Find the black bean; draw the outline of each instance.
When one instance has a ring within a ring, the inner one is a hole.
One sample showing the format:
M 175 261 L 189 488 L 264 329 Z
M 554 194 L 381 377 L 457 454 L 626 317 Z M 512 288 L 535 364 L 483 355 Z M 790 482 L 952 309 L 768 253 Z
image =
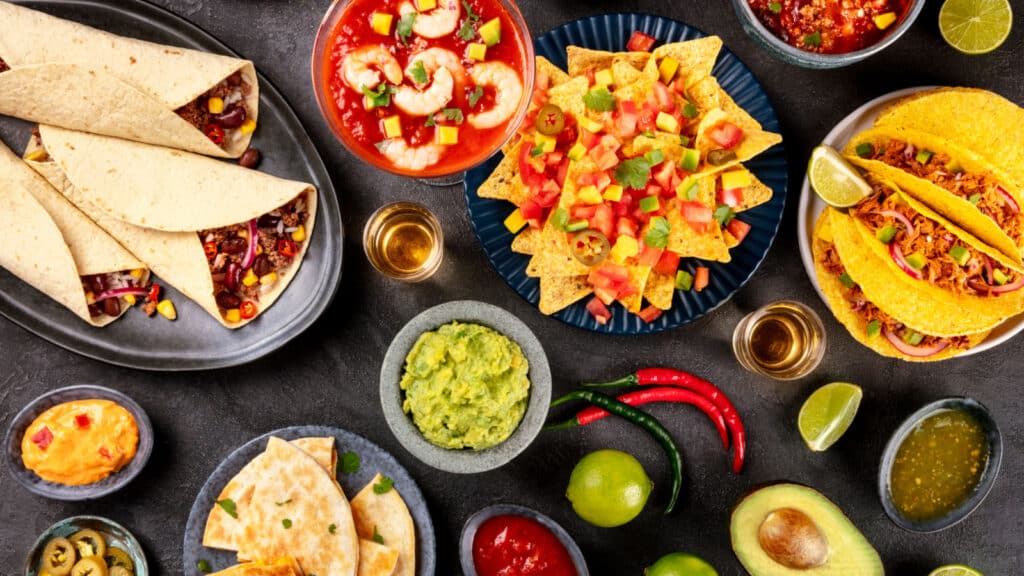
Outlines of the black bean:
M 238 296 L 226 291 L 222 291 L 216 295 L 216 301 L 219 307 L 223 309 L 231 309 L 238 308 L 241 304 L 241 300 Z
M 225 129 L 237 128 L 242 125 L 246 118 L 246 112 L 244 107 L 240 106 L 235 106 L 220 114 L 213 115 L 211 119 L 214 123 Z
M 242 80 L 241 71 L 237 71 L 228 77 L 227 77 L 226 81 L 228 85 L 233 86 L 237 86 L 241 84 Z
M 269 257 L 265 254 L 259 254 L 256 258 L 253 265 L 253 270 L 256 276 L 261 277 L 266 275 L 274 271 L 274 266 Z
M 118 298 L 108 298 L 103 301 L 103 309 L 104 313 L 110 316 L 115 317 L 119 315 L 121 310 L 120 302 Z
M 96 294 L 98 294 L 106 290 L 106 288 L 103 275 L 90 275 L 85 278 L 87 284 L 90 290 Z
M 103 310 L 99 303 L 96 303 L 88 305 L 88 309 L 90 316 L 94 318 L 99 316 L 103 314 Z
M 272 214 L 263 214 L 259 219 L 257 223 L 259 228 L 276 228 L 281 219 L 281 216 Z
M 238 164 L 243 167 L 252 169 L 257 167 L 261 159 L 261 153 L 257 148 L 249 147 L 241 156 L 238 161 Z
M 224 285 L 230 291 L 235 291 L 238 289 L 242 275 L 242 267 L 236 263 L 232 262 L 228 264 L 228 265 L 225 271 Z
M 227 254 L 240 254 L 245 252 L 248 247 L 248 240 L 244 238 L 235 237 L 224 240 L 221 244 L 221 251 Z

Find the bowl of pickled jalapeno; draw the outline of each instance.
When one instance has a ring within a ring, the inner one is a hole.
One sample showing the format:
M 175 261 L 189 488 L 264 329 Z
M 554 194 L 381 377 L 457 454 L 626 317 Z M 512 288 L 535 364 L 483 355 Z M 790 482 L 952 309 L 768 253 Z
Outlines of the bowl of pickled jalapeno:
M 139 543 L 131 533 L 115 522 L 98 516 L 77 516 L 62 520 L 49 528 L 38 539 L 26 559 L 23 572 L 24 576 L 148 576 L 148 565 Z

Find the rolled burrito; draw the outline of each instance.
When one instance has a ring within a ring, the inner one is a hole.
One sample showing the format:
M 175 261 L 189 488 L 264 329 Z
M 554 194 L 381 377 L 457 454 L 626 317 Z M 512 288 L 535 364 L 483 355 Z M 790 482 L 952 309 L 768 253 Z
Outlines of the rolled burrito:
M 145 265 L 126 250 L 32 170 L 6 146 L 0 143 L 0 228 L 3 232 L 5 249 L 0 252 L 0 266 L 64 306 L 93 326 L 102 327 L 119 318 L 136 302 L 141 301 L 148 291 L 149 272 Z
M 254 66 L 249 61 L 126 38 L 0 1 L 0 113 L 42 123 L 191 151 L 209 156 L 238 158 L 248 146 L 258 117 L 258 82 Z
M 193 300 L 229 329 L 245 325 L 273 304 L 297 273 L 315 226 L 317 190 L 309 184 L 281 179 L 233 164 L 175 150 L 49 126 L 40 126 L 25 152 L 29 165 L 165 281 Z

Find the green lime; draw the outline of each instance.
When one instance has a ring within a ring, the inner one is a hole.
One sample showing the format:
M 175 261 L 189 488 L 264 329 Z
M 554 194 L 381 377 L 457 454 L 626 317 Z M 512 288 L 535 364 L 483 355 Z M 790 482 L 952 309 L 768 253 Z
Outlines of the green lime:
M 708 563 L 695 555 L 677 552 L 668 554 L 659 559 L 651 566 L 645 570 L 645 576 L 718 576 L 717 571 Z
M 853 384 L 838 382 L 825 385 L 813 392 L 802 405 L 798 418 L 798 429 L 808 447 L 813 451 L 824 451 L 837 441 L 848 429 L 856 414 L 863 395 L 862 388 Z
M 820 145 L 813 150 L 808 167 L 808 176 L 811 186 L 824 201 L 832 206 L 839 208 L 846 208 L 854 205 L 872 192 L 871 186 L 862 178 L 857 170 L 852 166 L 834 149 L 827 145 Z
M 652 483 L 640 463 L 630 454 L 614 450 L 600 450 L 587 455 L 573 469 L 566 493 L 576 513 L 587 522 L 600 527 L 614 527 L 622 525 L 634 519 L 644 508 L 652 488 Z
M 983 576 L 982 573 L 970 567 L 963 565 L 957 564 L 955 565 L 948 565 L 940 567 L 931 572 L 928 576 Z
M 999 47 L 1008 37 L 1012 27 L 1013 14 L 1009 0 L 946 0 L 940 9 L 939 18 L 940 33 L 947 43 L 961 52 L 974 55 L 988 53 Z

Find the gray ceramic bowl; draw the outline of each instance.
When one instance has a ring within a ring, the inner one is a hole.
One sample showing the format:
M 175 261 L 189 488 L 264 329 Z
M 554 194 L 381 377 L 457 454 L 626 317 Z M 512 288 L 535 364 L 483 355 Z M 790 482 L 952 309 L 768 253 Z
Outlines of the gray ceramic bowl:
M 96 499 L 121 489 L 139 474 L 151 455 L 154 441 L 153 429 L 146 413 L 135 401 L 118 391 L 95 385 L 77 385 L 51 391 L 42 395 L 23 408 L 12 420 L 7 430 L 4 440 L 7 464 L 14 478 L 32 493 L 56 500 L 75 501 Z M 111 400 L 121 405 L 135 418 L 139 431 L 139 443 L 135 457 L 119 471 L 98 482 L 86 485 L 72 486 L 54 483 L 44 480 L 23 465 L 21 444 L 26 428 L 44 411 L 56 405 L 71 401 L 88 399 Z
M 950 397 L 926 405 L 914 413 L 903 422 L 889 440 L 884 451 L 879 472 L 878 483 L 879 494 L 885 512 L 894 523 L 905 530 L 926 533 L 940 531 L 959 523 L 972 513 L 984 500 L 992 488 L 998 475 L 1002 457 L 1002 439 L 998 426 L 987 409 L 980 403 L 970 398 Z M 943 517 L 925 522 L 918 522 L 905 518 L 896 508 L 892 501 L 890 486 L 891 472 L 896 455 L 900 446 L 913 429 L 925 419 L 938 413 L 951 410 L 963 410 L 975 418 L 987 434 L 989 446 L 989 458 L 985 469 L 973 494 L 957 508 Z
M 37 576 L 42 559 L 42 554 L 49 540 L 58 537 L 68 537 L 79 530 L 90 529 L 97 531 L 103 536 L 108 546 L 113 546 L 121 549 L 128 553 L 135 566 L 134 576 L 148 576 L 148 565 L 141 547 L 135 537 L 122 526 L 106 518 L 95 516 L 76 516 L 59 521 L 42 533 L 27 556 L 24 564 L 23 571 L 23 576 Z
M 514 315 L 496 306 L 476 301 L 453 301 L 430 308 L 409 321 L 395 337 L 386 354 L 380 374 L 380 394 L 383 411 L 388 425 L 403 446 L 418 459 L 435 468 L 452 473 L 478 473 L 497 468 L 509 462 L 524 450 L 539 434 L 546 418 L 551 397 L 551 375 L 546 356 L 540 343 L 528 327 Z M 404 372 L 405 359 L 421 334 L 453 321 L 479 324 L 494 329 L 518 344 L 529 362 L 530 396 L 526 412 L 518 427 L 509 438 L 497 446 L 484 450 L 455 450 L 440 448 L 426 440 L 410 418 L 402 411 L 403 397 L 400 381 Z
M 865 59 L 882 51 L 895 42 L 910 28 L 921 12 L 925 4 L 925 0 L 913 0 L 902 18 L 889 33 L 878 42 L 859 51 L 840 54 L 821 54 L 805 51 L 788 44 L 777 36 L 759 20 L 750 5 L 749 0 L 732 0 L 736 12 L 743 28 L 756 42 L 774 56 L 788 63 L 807 68 L 824 69 L 843 67 Z
M 490 518 L 501 515 L 512 515 L 525 517 L 534 520 L 549 529 L 565 547 L 573 561 L 577 572 L 577 576 L 589 576 L 589 572 L 584 556 L 576 543 L 564 529 L 552 519 L 532 509 L 523 506 L 504 504 L 499 504 L 490 506 L 479 511 L 469 518 L 463 528 L 460 540 L 460 559 L 464 576 L 477 576 L 473 558 L 473 541 L 480 525 Z

